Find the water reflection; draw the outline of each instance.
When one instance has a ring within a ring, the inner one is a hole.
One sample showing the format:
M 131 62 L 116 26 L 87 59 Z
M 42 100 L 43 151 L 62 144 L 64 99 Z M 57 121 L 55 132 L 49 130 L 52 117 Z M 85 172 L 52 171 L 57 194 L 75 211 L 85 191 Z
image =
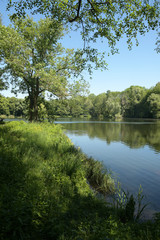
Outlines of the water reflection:
M 156 122 L 113 122 L 74 122 L 66 123 L 61 122 L 66 130 L 81 136 L 85 134 L 87 134 L 91 139 L 96 138 L 98 138 L 104 140 L 109 144 L 112 142 L 121 142 L 130 147 L 131 148 L 138 148 L 146 146 L 144 145 L 148 145 L 152 148 L 157 152 L 160 152 L 160 124 Z
M 100 161 L 103 161 L 104 165 L 114 171 L 118 180 L 122 183 L 122 187 L 132 193 L 137 193 L 140 183 L 142 186 L 145 194 L 147 198 L 147 202 L 153 203 L 148 206 L 147 214 L 151 216 L 155 212 L 160 210 L 160 205 L 159 201 L 160 197 L 160 121 L 134 121 L 133 120 L 129 122 L 115 122 L 81 121 L 61 121 L 68 136 L 74 144 L 80 147 L 84 153 Z

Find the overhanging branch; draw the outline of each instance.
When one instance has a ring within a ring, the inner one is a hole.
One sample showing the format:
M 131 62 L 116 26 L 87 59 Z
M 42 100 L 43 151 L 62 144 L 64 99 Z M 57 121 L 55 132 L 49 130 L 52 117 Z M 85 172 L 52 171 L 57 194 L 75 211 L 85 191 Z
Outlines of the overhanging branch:
M 76 14 L 75 18 L 69 20 L 70 24 L 71 23 L 75 21 L 79 18 L 80 11 L 82 0 L 79 0 L 78 3 L 77 16 Z
M 99 23 L 101 23 L 101 22 L 98 17 L 97 14 L 96 10 L 93 4 L 90 0 L 87 0 L 89 4 L 90 4 L 92 9 L 91 10 L 93 14 Z

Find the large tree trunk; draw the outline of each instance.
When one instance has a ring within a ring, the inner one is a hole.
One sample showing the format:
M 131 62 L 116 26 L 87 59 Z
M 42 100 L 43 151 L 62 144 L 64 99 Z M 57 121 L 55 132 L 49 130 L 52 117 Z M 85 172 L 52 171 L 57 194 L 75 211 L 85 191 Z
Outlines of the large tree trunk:
M 29 97 L 29 120 L 30 122 L 37 121 L 38 121 L 38 94 L 36 93 L 32 93 Z
M 40 120 L 38 118 L 38 105 L 39 89 L 39 78 L 34 79 L 33 77 L 31 83 L 32 83 L 30 87 L 32 88 L 29 89 L 28 87 L 29 99 L 29 121 L 31 122 Z

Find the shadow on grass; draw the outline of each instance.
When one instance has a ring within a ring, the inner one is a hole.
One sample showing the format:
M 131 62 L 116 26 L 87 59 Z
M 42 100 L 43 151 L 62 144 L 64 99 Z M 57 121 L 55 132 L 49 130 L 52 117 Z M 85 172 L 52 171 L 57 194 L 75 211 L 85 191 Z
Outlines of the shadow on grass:
M 7 130 L 3 127 L 1 130 L 0 165 L 0 239 L 4 240 L 21 239 L 77 239 L 77 236 L 89 237 L 88 232 L 92 232 L 95 224 L 99 221 L 105 220 L 108 213 L 108 209 L 104 203 L 103 205 L 101 200 L 96 199 L 93 193 L 86 182 L 83 168 L 80 160 L 75 161 L 79 153 L 73 147 L 69 145 L 64 148 L 64 152 L 59 150 L 59 145 L 53 143 L 54 147 L 52 148 L 52 159 L 44 157 L 42 150 L 45 151 L 45 148 L 40 147 L 38 138 L 36 142 L 33 133 L 27 134 L 22 132 Z M 51 155 L 48 153 L 47 157 Z M 94 234 L 96 236 L 98 232 Z
M 1 228 L 0 235 L 0 239 L 44 239 L 63 239 L 63 237 L 70 239 L 76 239 L 76 236 L 86 236 L 86 239 L 90 239 L 88 234 L 93 235 L 93 230 L 99 226 L 99 230 L 94 233 L 95 240 L 98 234 L 103 235 L 107 233 L 103 230 L 103 234 L 101 231 L 102 225 L 104 228 L 104 223 L 109 212 L 106 206 L 100 201 L 91 195 L 85 196 L 79 194 L 76 186 L 71 186 L 70 182 L 64 186 L 71 191 L 65 191 L 64 187 L 59 185 L 57 189 L 54 184 L 55 189 L 49 188 L 49 179 L 43 179 L 48 182 L 48 187 L 45 186 L 44 181 L 42 184 L 42 179 L 33 176 L 28 178 L 28 167 L 14 156 L 13 151 L 9 151 L 5 154 L 1 154 L 0 163 L 1 174 L 0 175 L 0 188 L 1 193 L 0 204 L 1 208 L 0 213 L 0 224 Z

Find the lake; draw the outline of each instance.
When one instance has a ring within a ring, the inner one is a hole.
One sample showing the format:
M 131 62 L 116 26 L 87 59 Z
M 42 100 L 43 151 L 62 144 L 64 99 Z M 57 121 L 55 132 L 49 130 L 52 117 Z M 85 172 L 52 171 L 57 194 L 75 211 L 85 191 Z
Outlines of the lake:
M 145 212 L 146 217 L 150 218 L 155 212 L 160 211 L 160 121 L 148 120 L 130 120 L 117 122 L 109 121 L 94 121 L 74 120 L 60 119 L 55 122 L 62 124 L 67 135 L 77 147 L 80 147 L 83 152 L 97 160 L 102 161 L 106 167 L 111 169 L 114 173 L 115 177 L 119 180 L 124 190 L 127 190 L 131 193 L 137 193 L 140 185 L 142 185 L 144 195 L 146 196 L 146 202 L 150 202 L 150 203 Z

